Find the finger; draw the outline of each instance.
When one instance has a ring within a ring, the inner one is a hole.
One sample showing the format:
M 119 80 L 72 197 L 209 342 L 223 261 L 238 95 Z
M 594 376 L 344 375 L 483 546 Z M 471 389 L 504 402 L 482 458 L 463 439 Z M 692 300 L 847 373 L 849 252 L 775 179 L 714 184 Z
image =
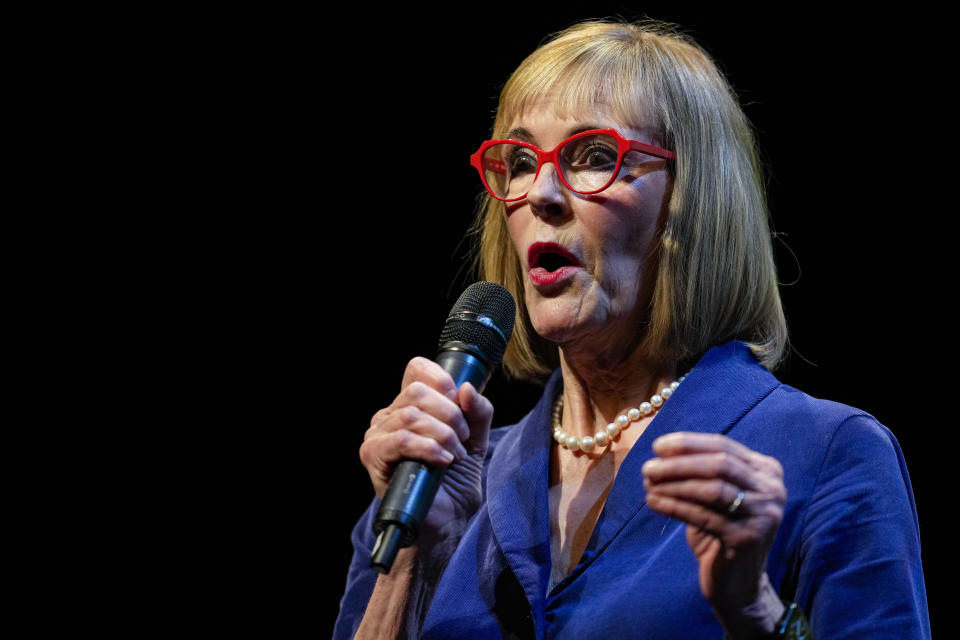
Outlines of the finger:
M 458 394 L 458 400 L 463 416 L 470 428 L 470 437 L 467 445 L 473 450 L 485 452 L 487 447 L 490 427 L 492 421 L 494 409 L 489 400 L 478 392 L 471 383 L 466 382 L 461 387 Z
M 457 393 L 457 388 L 452 377 L 435 362 L 423 357 L 415 357 L 409 361 L 405 369 L 401 384 L 402 390 L 415 381 L 426 384 L 451 400 L 455 400 Z
M 384 446 L 390 453 L 386 454 L 392 456 L 394 462 L 403 459 L 414 459 L 436 465 L 446 466 L 454 460 L 455 455 L 433 438 L 421 435 L 415 432 L 402 430 L 393 432 L 384 438 Z
M 699 528 L 712 535 L 723 538 L 728 534 L 732 524 L 729 518 L 717 511 L 703 506 L 654 491 L 647 494 L 647 504 L 656 511 L 662 514 Z
M 445 449 L 436 440 L 403 430 L 383 434 L 379 437 L 368 440 L 361 445 L 359 453 L 362 464 L 368 471 L 378 496 L 382 497 L 395 466 L 402 459 L 418 460 L 436 466 L 447 466 L 453 461 L 454 455 Z
M 782 478 L 783 472 L 782 465 L 775 458 L 752 450 L 736 440 L 720 434 L 716 434 L 689 432 L 674 432 L 665 435 L 655 440 L 652 446 L 654 453 L 662 457 L 668 457 L 689 454 L 713 452 L 723 452 L 741 459 L 755 468 L 775 475 Z
M 735 512 L 740 516 L 747 513 L 748 492 L 744 492 L 742 497 L 740 487 L 718 479 L 710 480 L 684 480 L 676 482 L 670 482 L 654 486 L 645 482 L 645 487 L 649 493 L 653 493 L 659 496 L 665 496 L 688 502 L 695 503 L 727 515 L 732 515 L 731 511 L 736 503 Z M 741 497 L 740 503 L 736 502 Z
M 690 479 L 718 479 L 746 489 L 758 489 L 763 482 L 759 473 L 746 462 L 735 455 L 723 451 L 717 452 L 683 455 L 675 457 L 653 458 L 645 462 L 642 468 L 645 479 L 654 484 Z
M 447 465 L 455 459 L 454 453 L 447 449 L 437 439 L 406 429 L 401 429 L 380 434 L 376 437 L 367 440 L 360 446 L 360 457 L 365 466 L 372 466 L 381 470 L 391 467 L 400 460 L 405 459 L 419 460 L 430 464 Z
M 769 545 L 779 525 L 779 518 L 759 518 L 753 517 L 737 519 L 731 519 L 721 513 L 694 503 L 690 503 L 668 496 L 657 494 L 647 494 L 647 504 L 654 510 L 664 515 L 671 517 L 720 540 L 727 549 L 727 553 L 734 549 L 746 549 Z
M 376 438 L 385 437 L 394 432 L 405 431 L 436 441 L 441 447 L 449 451 L 457 458 L 465 457 L 467 452 L 457 430 L 449 424 L 415 405 L 399 406 L 387 414 L 376 427 L 372 427 L 365 438 Z M 470 433 L 462 414 L 457 408 L 457 419 L 461 425 L 460 429 Z
M 749 459 L 752 450 L 741 443 L 720 434 L 689 432 L 672 432 L 657 438 L 652 445 L 653 451 L 660 456 L 671 456 L 695 453 L 717 452 L 724 451 L 733 455 L 737 455 L 745 460 Z
M 673 505 L 686 504 L 690 510 L 686 512 L 681 511 L 669 514 L 699 526 L 706 526 L 694 517 L 703 516 L 703 512 L 693 507 L 712 510 L 730 521 L 743 520 L 757 517 L 777 528 L 782 519 L 786 498 L 786 492 L 782 485 L 777 489 L 769 491 L 746 491 L 739 487 L 717 480 L 688 480 L 657 485 L 645 484 L 648 501 L 652 506 L 666 497 L 677 502 Z
M 457 401 L 456 395 L 452 399 L 426 383 L 418 380 L 411 383 L 401 391 L 391 406 L 396 411 L 408 407 L 415 407 L 424 413 L 451 427 L 460 441 L 464 441 L 470 436 L 470 427 Z

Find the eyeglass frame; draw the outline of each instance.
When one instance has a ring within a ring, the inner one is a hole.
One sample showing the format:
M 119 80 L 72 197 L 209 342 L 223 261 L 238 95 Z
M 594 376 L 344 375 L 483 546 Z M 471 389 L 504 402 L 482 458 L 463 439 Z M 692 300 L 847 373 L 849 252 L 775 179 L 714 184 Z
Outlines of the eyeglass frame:
M 484 170 L 488 169 L 498 173 L 506 173 L 505 169 L 483 166 L 483 154 L 490 147 L 501 144 L 512 144 L 531 149 L 537 156 L 537 166 L 534 178 L 536 180 L 543 165 L 548 162 L 553 163 L 557 168 L 558 150 L 571 141 L 591 135 L 607 135 L 616 140 L 618 147 L 618 155 L 616 165 L 608 182 L 598 189 L 587 191 L 576 190 L 568 183 L 561 170 L 556 171 L 565 187 L 575 193 L 586 195 L 598 193 L 608 188 L 615 180 L 619 173 L 623 158 L 628 151 L 634 150 L 656 157 L 668 160 L 674 160 L 675 152 L 639 141 L 625 138 L 616 129 L 593 129 L 578 133 L 562 141 L 550 151 L 544 151 L 532 143 L 511 139 L 494 139 L 483 142 L 478 150 L 470 156 L 470 165 L 477 169 L 484 187 L 493 198 L 506 202 L 514 202 L 526 198 L 528 191 L 520 196 L 512 198 L 504 198 L 496 195 L 487 182 Z M 504 163 L 493 158 L 487 158 L 487 163 Z

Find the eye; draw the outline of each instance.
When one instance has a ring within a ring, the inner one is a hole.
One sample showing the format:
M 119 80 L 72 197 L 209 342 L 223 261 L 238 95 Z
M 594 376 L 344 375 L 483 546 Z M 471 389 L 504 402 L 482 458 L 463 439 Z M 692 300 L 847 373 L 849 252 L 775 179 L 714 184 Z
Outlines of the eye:
M 609 170 L 616 165 L 618 154 L 616 141 L 606 136 L 597 135 L 576 139 L 565 145 L 562 153 L 566 166 L 574 171 L 595 170 Z
M 586 158 L 586 164 L 592 167 L 604 167 L 616 162 L 617 153 L 601 145 L 597 145 L 587 151 Z
M 505 157 L 505 162 L 509 170 L 510 175 L 515 176 L 535 172 L 537 167 L 537 159 L 535 154 L 530 150 L 525 147 L 517 145 L 511 145 Z

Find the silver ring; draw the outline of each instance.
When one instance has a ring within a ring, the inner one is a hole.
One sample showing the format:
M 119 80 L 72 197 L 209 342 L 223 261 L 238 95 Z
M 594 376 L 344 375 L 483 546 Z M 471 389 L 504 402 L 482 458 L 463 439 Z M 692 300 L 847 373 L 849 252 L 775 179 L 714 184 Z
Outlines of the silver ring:
M 735 499 L 728 508 L 727 512 L 729 516 L 734 516 L 738 510 L 745 496 L 744 491 L 739 491 Z

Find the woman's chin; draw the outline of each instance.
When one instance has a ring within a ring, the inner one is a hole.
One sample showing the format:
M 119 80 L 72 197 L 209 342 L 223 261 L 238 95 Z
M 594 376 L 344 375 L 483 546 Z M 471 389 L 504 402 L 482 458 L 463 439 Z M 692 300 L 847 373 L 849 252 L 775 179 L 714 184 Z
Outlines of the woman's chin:
M 531 314 L 532 325 L 539 336 L 550 342 L 561 345 L 577 340 L 590 334 L 591 323 L 576 315 L 572 310 L 568 313 L 559 313 L 560 309 L 555 308 L 548 313 Z

